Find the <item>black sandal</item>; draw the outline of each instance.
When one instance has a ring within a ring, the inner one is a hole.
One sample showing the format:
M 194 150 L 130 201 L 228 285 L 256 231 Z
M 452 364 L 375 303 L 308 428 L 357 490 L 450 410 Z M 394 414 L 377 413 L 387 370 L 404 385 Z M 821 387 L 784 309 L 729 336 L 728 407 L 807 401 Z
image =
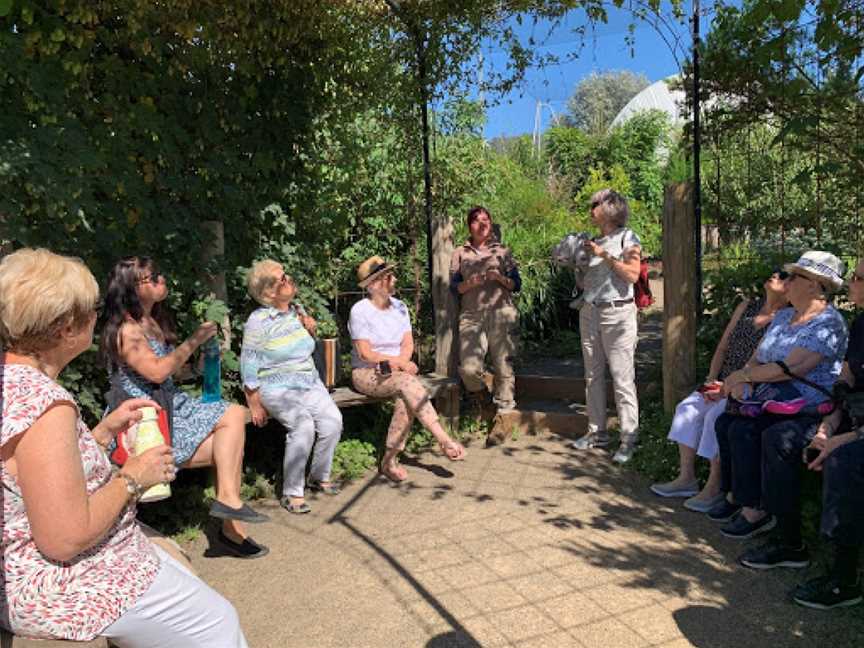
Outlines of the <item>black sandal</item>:
M 238 543 L 229 539 L 220 528 L 217 538 L 227 550 L 236 557 L 243 559 L 250 559 L 259 558 L 265 556 L 269 553 L 269 548 L 254 541 L 250 536 L 243 539 L 242 543 Z

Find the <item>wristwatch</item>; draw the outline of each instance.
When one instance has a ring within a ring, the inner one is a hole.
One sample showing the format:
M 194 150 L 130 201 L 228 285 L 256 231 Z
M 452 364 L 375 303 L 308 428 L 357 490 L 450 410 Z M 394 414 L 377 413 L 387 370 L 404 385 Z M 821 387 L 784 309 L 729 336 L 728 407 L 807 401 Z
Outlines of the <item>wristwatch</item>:
M 139 483 L 132 476 L 127 473 L 121 471 L 117 472 L 117 476 L 123 479 L 126 483 L 126 489 L 132 502 L 137 502 L 142 495 L 143 489 Z

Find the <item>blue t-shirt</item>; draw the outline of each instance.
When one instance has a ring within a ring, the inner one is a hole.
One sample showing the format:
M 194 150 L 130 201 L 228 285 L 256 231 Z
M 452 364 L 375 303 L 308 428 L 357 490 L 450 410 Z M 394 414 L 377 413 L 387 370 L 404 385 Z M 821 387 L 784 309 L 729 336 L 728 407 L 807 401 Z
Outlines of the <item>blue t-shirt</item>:
M 756 360 L 762 364 L 785 360 L 794 348 L 801 348 L 822 355 L 822 360 L 804 377 L 830 391 L 840 372 L 845 354 L 848 338 L 847 327 L 841 315 L 831 304 L 824 311 L 804 324 L 791 324 L 796 311 L 791 307 L 780 310 L 775 316 L 756 352 Z M 810 406 L 827 400 L 827 396 L 818 390 L 800 382 L 795 382 L 795 386 Z

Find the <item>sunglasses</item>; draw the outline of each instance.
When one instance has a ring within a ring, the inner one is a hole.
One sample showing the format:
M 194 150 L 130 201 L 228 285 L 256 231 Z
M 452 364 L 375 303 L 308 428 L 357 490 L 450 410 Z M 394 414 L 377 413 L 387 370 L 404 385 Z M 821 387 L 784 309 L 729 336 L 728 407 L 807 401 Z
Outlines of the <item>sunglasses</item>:
M 771 276 L 773 277 L 775 276 L 781 280 L 785 280 L 789 277 L 789 273 L 784 270 L 780 268 L 775 268 L 772 272 Z
M 137 284 L 141 284 L 152 283 L 153 285 L 157 285 L 161 282 L 167 282 L 165 275 L 161 273 L 152 273 L 152 274 L 142 277 L 138 279 Z

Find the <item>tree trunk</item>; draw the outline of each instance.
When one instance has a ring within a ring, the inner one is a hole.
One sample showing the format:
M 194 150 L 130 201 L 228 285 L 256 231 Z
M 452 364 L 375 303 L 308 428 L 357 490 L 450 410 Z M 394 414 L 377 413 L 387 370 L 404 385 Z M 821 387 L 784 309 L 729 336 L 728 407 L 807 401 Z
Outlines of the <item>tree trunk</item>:
M 696 230 L 692 188 L 691 183 L 679 183 L 666 188 L 664 196 L 663 227 L 664 320 L 663 329 L 663 382 L 664 408 L 667 413 L 672 413 L 680 400 L 692 391 L 695 384 L 697 306 L 699 302 L 696 269 Z
M 223 221 L 203 221 L 201 226 L 208 242 L 202 250 L 202 268 L 209 268 L 215 259 L 220 269 L 212 274 L 205 271 L 201 278 L 211 296 L 222 301 L 227 304 L 228 300 L 225 272 L 222 268 L 225 251 L 224 228 Z M 226 315 L 221 325 L 224 336 L 222 343 L 223 349 L 230 349 L 231 343 L 231 335 L 230 318 Z

